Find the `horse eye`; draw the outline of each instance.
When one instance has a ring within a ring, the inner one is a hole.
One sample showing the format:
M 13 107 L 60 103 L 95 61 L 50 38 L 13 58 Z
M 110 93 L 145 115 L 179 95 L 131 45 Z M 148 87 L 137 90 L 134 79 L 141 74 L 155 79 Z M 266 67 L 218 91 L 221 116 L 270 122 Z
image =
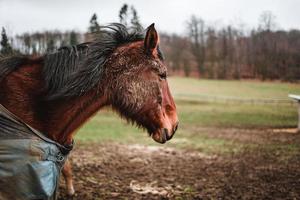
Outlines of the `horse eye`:
M 160 74 L 159 75 L 160 79 L 166 80 L 165 79 L 167 78 L 167 74 L 168 73 L 164 72 Z

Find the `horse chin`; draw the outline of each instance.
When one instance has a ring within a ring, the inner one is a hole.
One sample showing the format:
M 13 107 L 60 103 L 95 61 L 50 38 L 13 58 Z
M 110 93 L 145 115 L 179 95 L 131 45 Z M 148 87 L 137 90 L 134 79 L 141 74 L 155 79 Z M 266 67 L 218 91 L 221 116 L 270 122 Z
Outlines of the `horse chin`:
M 152 133 L 151 134 L 152 139 L 157 142 L 161 144 L 164 144 L 167 140 L 171 139 L 168 136 L 168 130 L 164 128 L 160 128 L 162 129 L 159 129 Z

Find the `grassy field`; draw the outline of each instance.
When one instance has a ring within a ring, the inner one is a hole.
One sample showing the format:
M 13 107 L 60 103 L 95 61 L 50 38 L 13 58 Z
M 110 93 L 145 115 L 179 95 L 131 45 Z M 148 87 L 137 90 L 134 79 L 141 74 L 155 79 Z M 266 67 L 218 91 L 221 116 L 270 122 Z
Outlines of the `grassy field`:
M 128 124 L 109 108 L 103 109 L 86 124 L 79 132 L 76 137 L 77 144 L 70 158 L 73 165 L 76 193 L 75 199 L 125 199 L 221 199 L 225 197 L 229 199 L 300 199 L 300 169 L 300 134 L 293 132 L 287 132 L 281 128 L 296 127 L 297 121 L 297 105 L 289 102 L 287 95 L 291 93 L 300 94 L 300 85 L 294 84 L 274 82 L 199 80 L 173 77 L 169 80 L 176 102 L 180 123 L 179 128 L 172 140 L 163 145 L 156 143 L 148 136 L 146 132 Z M 285 99 L 285 103 L 253 103 L 229 101 L 211 101 L 202 97 L 212 97 L 217 96 L 234 98 L 257 99 L 273 98 L 278 99 Z
M 195 97 L 203 95 L 212 96 L 220 96 L 229 97 L 257 99 L 267 98 L 276 99 L 288 99 L 288 94 L 295 93 L 300 93 L 300 85 L 296 84 L 276 82 L 247 81 L 215 80 L 195 79 L 174 77 L 169 79 L 170 86 L 172 90 L 173 95 L 178 98 L 182 96 Z
M 296 105 L 290 104 L 263 105 L 241 104 L 225 103 L 203 102 L 197 102 L 181 100 L 181 96 L 211 95 L 226 96 L 244 98 L 271 98 L 286 99 L 289 93 L 300 94 L 300 84 L 295 84 L 272 82 L 240 81 L 226 81 L 204 80 L 181 78 L 174 77 L 169 80 L 171 89 L 176 101 L 180 122 L 180 127 L 174 139 L 168 143 L 168 146 L 182 147 L 203 150 L 214 153 L 219 152 L 221 148 L 223 152 L 239 150 L 240 144 L 221 138 L 209 137 L 209 131 L 221 129 L 265 129 L 287 127 L 296 127 L 297 121 L 297 116 Z M 129 125 L 108 108 L 101 111 L 86 124 L 79 132 L 76 137 L 80 142 L 103 142 L 114 141 L 124 143 L 135 143 L 157 145 L 149 138 L 145 132 Z

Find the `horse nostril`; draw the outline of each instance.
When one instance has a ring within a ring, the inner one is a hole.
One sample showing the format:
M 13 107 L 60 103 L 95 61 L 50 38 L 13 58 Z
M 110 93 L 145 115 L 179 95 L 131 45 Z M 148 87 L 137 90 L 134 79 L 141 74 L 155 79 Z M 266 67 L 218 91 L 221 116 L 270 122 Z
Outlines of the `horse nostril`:
M 176 132 L 178 128 L 179 122 L 177 122 L 174 128 L 174 134 Z
M 168 130 L 165 128 L 163 130 L 163 138 L 164 136 L 163 140 L 165 141 L 169 140 Z

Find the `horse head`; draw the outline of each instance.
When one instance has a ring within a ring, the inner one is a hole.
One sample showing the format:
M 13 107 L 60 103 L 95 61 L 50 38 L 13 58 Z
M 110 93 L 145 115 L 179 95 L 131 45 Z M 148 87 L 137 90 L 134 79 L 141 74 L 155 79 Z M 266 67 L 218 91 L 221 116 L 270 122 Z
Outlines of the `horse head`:
M 130 121 L 135 123 L 140 127 L 147 129 L 148 133 L 156 142 L 163 143 L 172 138 L 178 127 L 178 117 L 176 111 L 176 107 L 168 85 L 167 76 L 167 70 L 162 53 L 159 47 L 159 37 L 155 28 L 153 23 L 147 30 L 144 40 L 122 45 L 115 50 L 108 61 L 106 70 L 104 74 L 111 77 L 105 80 L 111 80 L 108 85 L 109 89 L 107 89 L 110 102 L 115 110 L 119 112 L 123 117 Z

